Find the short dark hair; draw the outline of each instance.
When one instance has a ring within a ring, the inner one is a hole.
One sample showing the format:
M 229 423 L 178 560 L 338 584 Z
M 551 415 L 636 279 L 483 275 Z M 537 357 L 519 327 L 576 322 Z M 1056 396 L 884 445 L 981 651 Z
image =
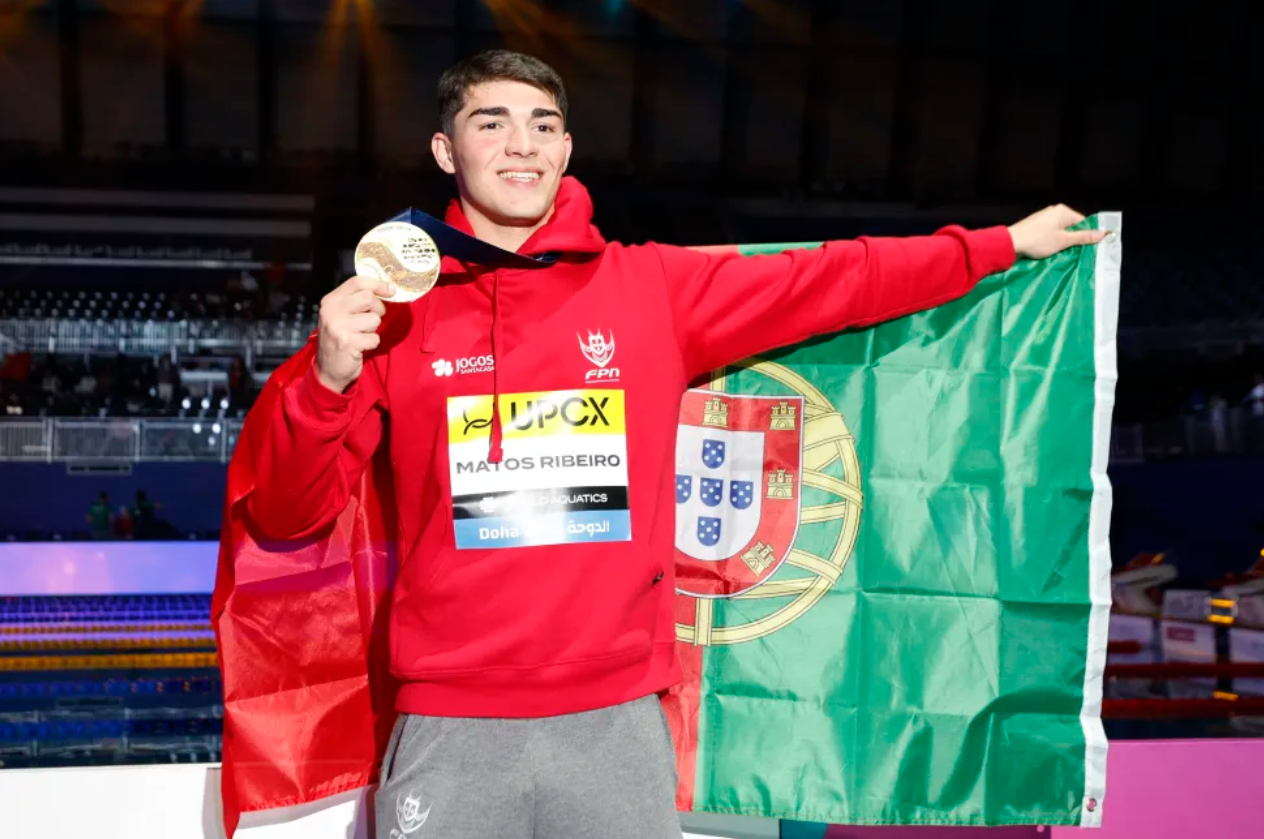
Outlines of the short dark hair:
M 468 93 L 475 85 L 496 81 L 512 81 L 531 85 L 550 95 L 556 103 L 565 124 L 568 113 L 568 103 L 564 84 L 558 73 L 549 65 L 533 56 L 502 49 L 483 51 L 459 62 L 445 70 L 438 84 L 438 107 L 442 131 L 450 137 L 453 133 L 455 118 L 465 105 Z

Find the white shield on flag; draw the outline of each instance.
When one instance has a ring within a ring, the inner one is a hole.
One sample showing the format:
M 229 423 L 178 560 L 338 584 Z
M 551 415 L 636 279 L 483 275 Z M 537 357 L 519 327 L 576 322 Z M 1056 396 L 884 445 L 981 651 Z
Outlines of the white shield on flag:
M 687 555 L 699 560 L 716 561 L 728 559 L 752 539 L 760 525 L 765 442 L 763 431 L 739 431 L 681 424 L 678 429 L 676 456 L 676 546 Z
M 678 592 L 695 598 L 732 597 L 752 589 L 775 574 L 792 549 L 798 529 L 802 463 L 804 401 L 801 396 L 773 396 L 717 393 L 705 390 L 688 390 L 682 402 L 676 449 L 676 580 Z

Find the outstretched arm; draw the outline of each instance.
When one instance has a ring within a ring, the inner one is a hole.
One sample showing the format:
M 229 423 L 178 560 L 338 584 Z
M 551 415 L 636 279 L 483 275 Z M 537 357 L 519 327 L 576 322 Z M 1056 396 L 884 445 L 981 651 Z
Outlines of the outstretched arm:
M 941 305 L 969 293 L 982 277 L 1010 268 L 1017 257 L 1043 258 L 1068 247 L 1099 242 L 1105 231 L 1067 231 L 1084 217 L 1061 205 L 1047 208 L 1010 227 L 996 227 L 974 231 L 951 225 L 930 236 L 899 238 L 868 238 L 829 242 L 820 247 L 752 257 L 659 246 L 677 338 L 690 378 L 733 362 L 817 335 L 889 320 Z

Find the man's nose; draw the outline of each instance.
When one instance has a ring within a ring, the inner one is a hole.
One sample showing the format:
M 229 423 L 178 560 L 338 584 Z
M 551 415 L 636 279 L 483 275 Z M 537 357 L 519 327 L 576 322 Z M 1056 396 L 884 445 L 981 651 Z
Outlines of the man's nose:
M 536 153 L 536 145 L 534 137 L 527 127 L 523 126 L 512 130 L 506 143 L 506 153 L 515 156 L 530 156 Z

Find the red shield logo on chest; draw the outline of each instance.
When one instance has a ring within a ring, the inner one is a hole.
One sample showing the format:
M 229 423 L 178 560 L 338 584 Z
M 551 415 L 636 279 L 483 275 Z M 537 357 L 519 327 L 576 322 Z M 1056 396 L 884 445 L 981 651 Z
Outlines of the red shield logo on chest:
M 734 395 L 708 390 L 690 390 L 683 399 L 676 449 L 676 566 L 678 591 L 696 597 L 730 597 L 749 590 L 773 574 L 791 551 L 798 529 L 800 508 L 803 399 L 799 397 Z

